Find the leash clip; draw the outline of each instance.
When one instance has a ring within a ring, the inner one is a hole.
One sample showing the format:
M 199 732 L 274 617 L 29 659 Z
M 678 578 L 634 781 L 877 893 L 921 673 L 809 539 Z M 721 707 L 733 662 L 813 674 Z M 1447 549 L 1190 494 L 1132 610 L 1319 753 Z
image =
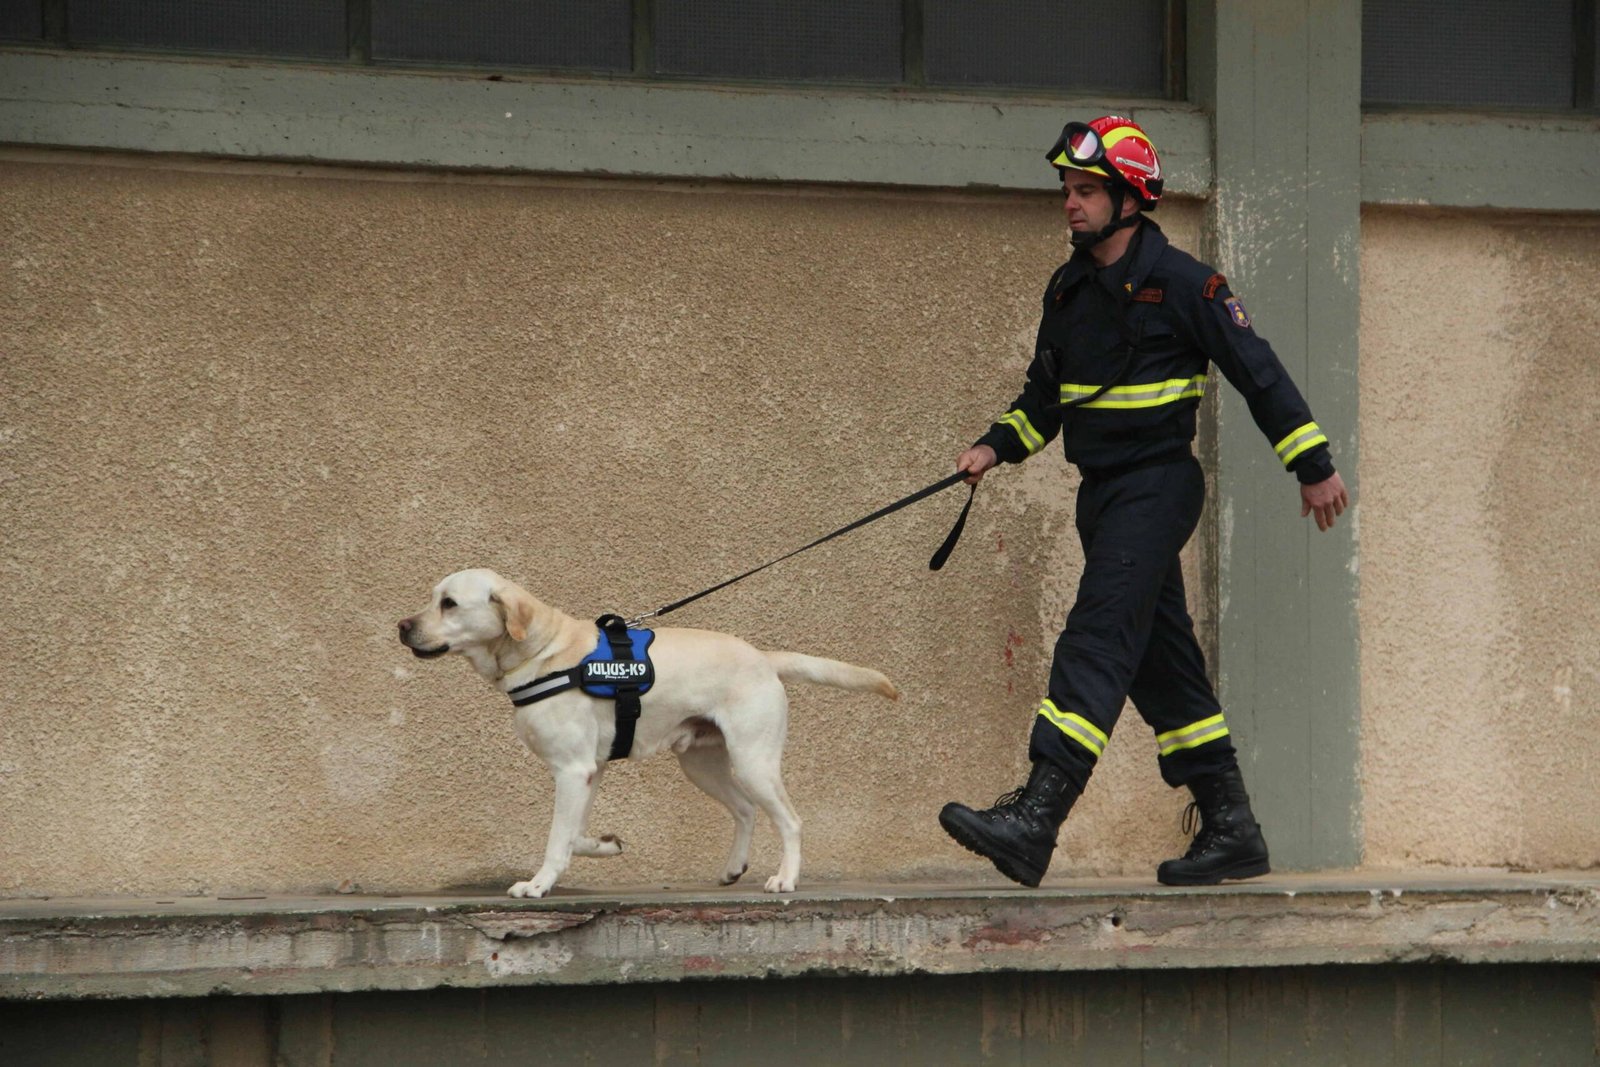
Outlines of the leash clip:
M 645 622 L 659 615 L 659 608 L 630 618 L 626 620 L 625 626 L 630 629 L 639 627 L 641 623 Z

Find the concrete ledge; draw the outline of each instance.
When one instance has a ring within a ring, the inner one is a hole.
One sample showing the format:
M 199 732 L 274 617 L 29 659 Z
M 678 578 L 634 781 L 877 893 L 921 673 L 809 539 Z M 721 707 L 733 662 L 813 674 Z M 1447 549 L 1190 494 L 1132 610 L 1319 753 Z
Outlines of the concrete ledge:
M 1589 114 L 1546 116 L 1381 111 L 1365 113 L 1362 122 L 1361 198 L 1363 203 L 1570 212 L 1600 212 L 1600 117 Z
M 0 48 L 0 143 L 188 154 L 241 158 L 577 174 L 1047 190 L 1059 187 L 1042 156 L 1068 115 L 1123 110 L 1129 103 L 1090 98 L 988 97 L 936 92 L 643 83 L 597 79 L 566 79 L 277 64 L 260 61 L 119 56 Z M 1190 105 L 1151 102 L 1131 108 L 1164 151 L 1168 191 L 1181 196 L 1208 196 L 1211 186 L 1210 121 Z
M 1590 874 L 1356 873 L 1289 875 L 1211 890 L 1174 890 L 1134 881 L 1058 882 L 1036 891 L 911 885 L 822 888 L 780 898 L 747 891 L 594 893 L 571 889 L 532 903 L 488 896 L 446 896 L 140 900 L 17 900 L 0 903 L 0 996 L 19 998 L 200 996 L 535 984 L 577 985 L 715 978 L 818 975 L 977 974 L 986 972 L 1245 967 L 1413 962 L 1510 963 L 1592 963 L 1600 961 L 1600 877 Z

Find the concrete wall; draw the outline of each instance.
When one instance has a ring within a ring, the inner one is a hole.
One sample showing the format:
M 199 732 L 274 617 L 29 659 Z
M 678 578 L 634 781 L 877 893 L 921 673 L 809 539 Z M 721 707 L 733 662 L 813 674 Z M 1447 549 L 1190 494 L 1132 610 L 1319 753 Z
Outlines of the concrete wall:
M 1361 416 L 1362 496 L 1360 511 L 1364 802 L 1367 862 L 1380 865 L 1439 863 L 1541 868 L 1600 865 L 1600 806 L 1593 783 L 1600 768 L 1600 584 L 1600 503 L 1590 485 L 1600 462 L 1600 376 L 1594 363 L 1600 328 L 1600 222 L 1592 217 L 1487 216 L 1368 208 L 1362 238 Z
M 1093 1063 L 1099 1067 L 1140 1067 L 1152 1063 L 1318 1067 L 1591 1063 L 1599 1028 L 1600 997 L 1589 969 L 1579 966 L 1454 966 L 1433 963 L 1361 967 L 1340 966 L 1061 973 L 679 982 L 604 988 L 462 989 L 304 996 L 0 1002 L 0 1052 L 32 1067 L 175 1067 L 304 1064 L 320 1067 L 403 1067 L 449 1063 L 481 1067 L 618 1063 L 695 1067 L 750 1063 L 757 1048 L 761 1064 L 920 1067 L 945 1064 Z
M 835 191 L 802 187 L 457 177 L 13 153 L 0 163 L 5 288 L 0 307 L 0 622 L 9 652 L 0 662 L 0 894 L 502 887 L 533 869 L 551 807 L 547 777 L 512 735 L 508 705 L 461 662 L 419 663 L 399 648 L 392 626 L 450 569 L 491 565 L 575 616 L 647 609 L 726 577 L 932 481 L 1013 396 L 1031 348 L 1039 291 L 1064 249 L 1055 195 Z M 851 659 L 886 670 L 906 692 L 898 706 L 821 690 L 795 690 L 786 773 L 807 829 L 805 880 L 958 872 L 964 880 L 999 878 L 946 840 L 933 816 L 945 799 L 986 801 L 1021 781 L 1027 732 L 1079 568 L 1067 467 L 1055 453 L 987 480 L 955 561 L 938 576 L 925 567 L 960 503 L 953 491 L 684 610 L 670 621 L 737 632 L 756 643 Z M 709 881 L 726 851 L 727 819 L 665 762 L 615 766 L 596 805 L 595 826 L 631 843 L 622 860 L 576 860 L 568 885 Z M 1067 833 L 1055 874 L 1147 873 L 1178 846 L 1181 798 L 1158 783 L 1151 738 L 1131 712 Z M 1177 244 L 1197 247 L 1200 210 L 1178 201 L 1160 213 Z M 776 840 L 761 827 L 752 873 L 776 864 Z
M 1058 202 L 1048 195 L 840 191 L 803 187 L 459 177 L 13 152 L 0 166 L 5 298 L 0 305 L 0 626 L 11 652 L 0 664 L 0 894 L 495 887 L 527 873 L 541 848 L 551 795 L 541 768 L 515 742 L 504 703 L 461 664 L 413 662 L 391 631 L 448 569 L 491 564 L 579 617 L 652 607 L 762 561 L 929 481 L 1011 396 L 1031 344 L 1038 288 L 1062 252 Z M 1596 866 L 1600 597 L 1592 580 L 1600 513 L 1583 481 L 1600 453 L 1592 339 L 1600 333 L 1600 261 L 1594 220 L 1367 208 L 1362 229 L 1360 596 L 1364 858 L 1369 865 Z M 671 619 L 884 668 L 907 692 L 899 705 L 796 689 L 787 774 L 807 827 L 805 878 L 995 877 L 945 840 L 931 817 L 946 798 L 985 801 L 1020 780 L 1029 717 L 1078 574 L 1069 471 L 1054 453 L 988 479 L 957 557 L 940 576 L 924 570 L 959 503 L 953 492 L 721 593 Z M 724 850 L 725 817 L 664 762 L 612 768 L 595 820 L 631 843 L 621 861 L 577 860 L 568 884 L 699 883 L 715 870 Z M 1064 836 L 1055 875 L 1144 874 L 1174 848 L 1181 799 L 1156 781 L 1151 740 L 1131 712 Z M 1188 558 L 1203 641 L 1212 642 L 1211 573 L 1198 570 L 1210 517 Z M 1160 216 L 1179 245 L 1198 246 L 1198 207 L 1177 201 Z M 775 841 L 761 828 L 755 870 L 775 863 Z

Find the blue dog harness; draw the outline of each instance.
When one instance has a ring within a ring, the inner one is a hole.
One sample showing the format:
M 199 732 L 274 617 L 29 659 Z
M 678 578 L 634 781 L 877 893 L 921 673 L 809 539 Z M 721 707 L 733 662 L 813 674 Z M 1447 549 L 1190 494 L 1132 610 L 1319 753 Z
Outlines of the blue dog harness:
M 508 691 L 514 706 L 521 707 L 544 700 L 576 686 L 592 696 L 611 699 L 615 702 L 616 733 L 607 760 L 611 761 L 626 757 L 631 750 L 641 709 L 640 696 L 650 689 L 654 681 L 654 668 L 647 651 L 655 636 L 654 630 L 628 628 L 619 615 L 605 614 L 595 621 L 599 631 L 597 649 L 573 668 L 549 674 Z

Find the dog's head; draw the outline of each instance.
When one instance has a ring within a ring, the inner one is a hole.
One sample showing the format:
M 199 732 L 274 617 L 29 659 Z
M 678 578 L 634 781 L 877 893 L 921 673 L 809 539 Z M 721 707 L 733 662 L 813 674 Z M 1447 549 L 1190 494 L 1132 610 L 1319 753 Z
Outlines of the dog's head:
M 450 652 L 471 653 L 508 636 L 513 641 L 523 641 L 538 604 L 528 592 L 489 569 L 468 569 L 449 575 L 435 586 L 430 605 L 421 612 L 398 622 L 400 640 L 419 658 L 430 658 Z

